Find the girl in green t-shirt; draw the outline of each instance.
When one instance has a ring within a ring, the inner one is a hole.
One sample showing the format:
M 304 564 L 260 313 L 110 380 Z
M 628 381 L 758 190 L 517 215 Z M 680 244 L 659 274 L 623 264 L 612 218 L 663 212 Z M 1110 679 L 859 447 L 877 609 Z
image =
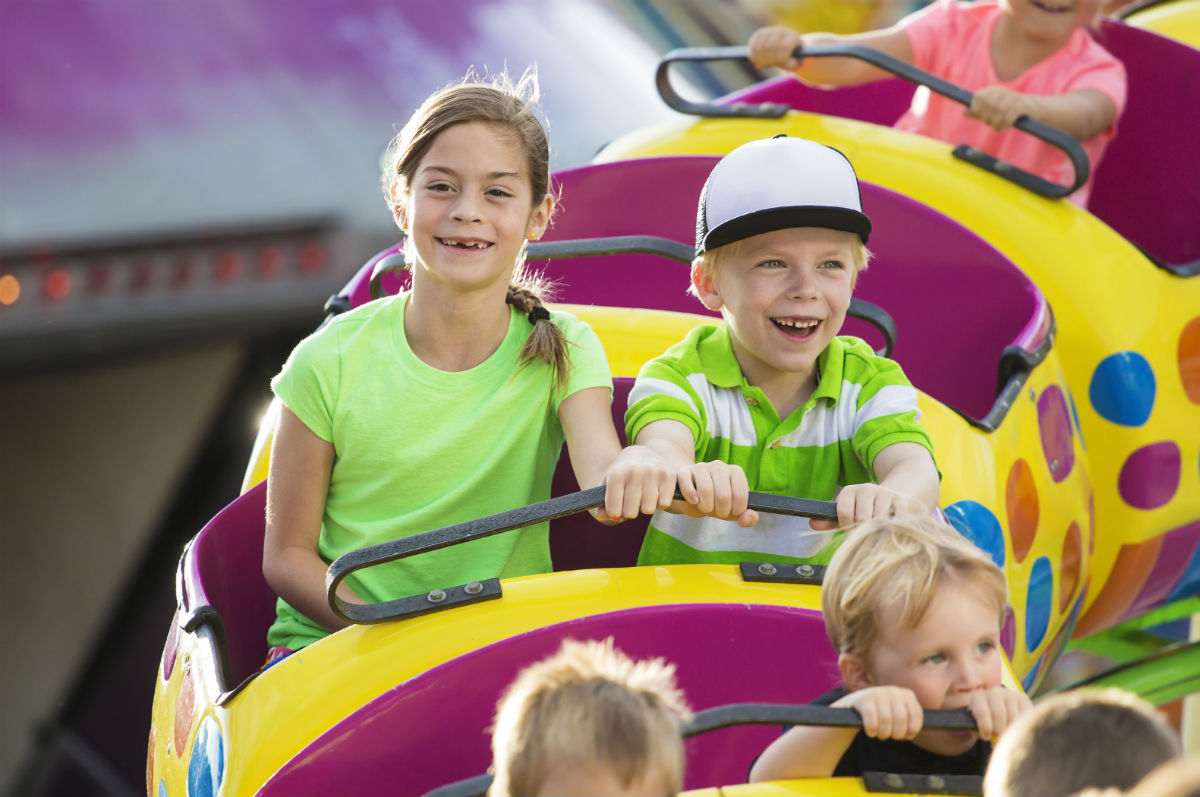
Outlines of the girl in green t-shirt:
M 329 561 L 352 549 L 544 500 L 564 440 L 581 488 L 607 484 L 605 505 L 593 514 L 609 523 L 669 505 L 676 477 L 656 455 L 641 446 L 622 450 L 610 415 L 611 377 L 599 340 L 585 323 L 542 306 L 537 284 L 523 275 L 526 242 L 538 238 L 549 224 L 556 201 L 549 184 L 549 145 L 536 113 L 536 76 L 528 72 L 515 87 L 503 76 L 488 82 L 466 80 L 430 95 L 391 143 L 383 179 L 385 196 L 405 237 L 405 252 L 412 274 L 412 290 L 345 313 L 299 344 L 272 385 L 283 406 L 274 438 L 268 475 L 264 575 L 281 599 L 268 642 L 277 648 L 298 649 L 345 625 L 327 604 L 323 581 Z M 358 571 L 338 588 L 345 601 L 379 602 L 484 578 L 546 572 L 551 568 L 545 524 Z

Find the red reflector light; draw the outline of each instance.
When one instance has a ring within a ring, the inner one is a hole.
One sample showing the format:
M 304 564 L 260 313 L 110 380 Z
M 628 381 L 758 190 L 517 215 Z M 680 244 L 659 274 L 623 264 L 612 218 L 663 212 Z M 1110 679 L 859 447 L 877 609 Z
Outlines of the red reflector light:
M 137 292 L 141 292 L 147 290 L 151 285 L 153 278 L 153 264 L 148 260 L 143 259 L 136 262 L 133 267 L 131 276 L 130 285 L 131 289 Z
M 269 277 L 274 276 L 282 270 L 284 261 L 283 256 L 279 249 L 275 247 L 264 247 L 258 251 L 255 260 L 256 271 L 263 277 Z
M 319 244 L 315 243 L 307 243 L 300 249 L 298 257 L 300 270 L 305 273 L 313 273 L 322 270 L 325 266 L 327 257 L 325 248 Z
M 53 300 L 61 300 L 69 293 L 71 285 L 70 276 L 63 268 L 56 268 L 49 271 L 46 275 L 44 281 L 44 290 L 47 297 Z
M 238 253 L 231 251 L 221 252 L 216 259 L 215 266 L 215 271 L 217 279 L 222 282 L 227 282 L 237 278 L 242 270 L 242 258 Z
M 95 294 L 104 292 L 110 287 L 112 276 L 112 270 L 108 263 L 101 261 L 93 264 L 88 272 L 87 290 L 91 293 Z
M 175 262 L 172 272 L 171 279 L 171 286 L 174 288 L 181 288 L 185 287 L 191 282 L 193 266 L 192 261 L 187 258 L 181 258 Z

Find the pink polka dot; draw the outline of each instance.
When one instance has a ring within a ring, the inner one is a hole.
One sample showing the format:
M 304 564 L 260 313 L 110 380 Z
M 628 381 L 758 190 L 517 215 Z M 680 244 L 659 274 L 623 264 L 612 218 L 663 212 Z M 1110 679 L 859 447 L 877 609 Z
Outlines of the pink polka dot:
M 1071 522 L 1064 537 L 1060 563 L 1059 594 L 1059 613 L 1065 613 L 1073 597 L 1079 581 L 1082 554 L 1081 533 L 1077 523 Z
M 1163 441 L 1144 446 L 1134 451 L 1123 464 L 1120 472 L 1118 485 L 1121 498 L 1131 506 L 1141 509 L 1155 509 L 1171 501 L 1178 489 L 1181 475 L 1181 452 L 1175 441 Z
M 1178 360 L 1181 379 L 1186 394 L 1191 402 L 1200 405 L 1200 316 L 1191 320 L 1185 327 L 1180 337 L 1178 348 Z
M 1002 626 L 1000 637 L 1000 644 L 1011 661 L 1012 656 L 1015 649 L 1015 615 L 1012 605 L 1007 605 L 1005 611 L 1005 619 Z
M 1039 514 L 1039 501 L 1033 475 L 1028 463 L 1023 459 L 1018 458 L 1013 464 L 1009 472 L 1006 489 L 1006 506 L 1009 529 L 1015 559 L 1019 562 L 1024 560 L 1033 544 L 1037 529 Z
M 1069 413 L 1064 396 L 1058 385 L 1050 385 L 1043 392 L 1038 401 L 1038 422 L 1044 456 L 1052 478 L 1057 483 L 1066 478 L 1071 471 L 1074 463 L 1074 453 L 1071 424 L 1069 418 Z

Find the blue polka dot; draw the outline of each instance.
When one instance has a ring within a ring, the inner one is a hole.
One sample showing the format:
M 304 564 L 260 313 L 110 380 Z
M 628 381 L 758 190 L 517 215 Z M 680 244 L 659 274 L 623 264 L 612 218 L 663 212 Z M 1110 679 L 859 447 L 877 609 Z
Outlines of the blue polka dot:
M 979 548 L 988 554 L 998 566 L 1003 567 L 1005 560 L 1005 542 L 1002 528 L 998 519 L 988 508 L 977 502 L 963 499 L 945 508 L 944 514 L 948 522 Z
M 1080 441 L 1081 448 L 1086 449 L 1086 444 L 1083 435 L 1079 417 L 1073 395 L 1073 391 L 1069 390 L 1066 391 L 1070 413 L 1077 433 Z
M 1165 600 L 1164 604 L 1175 601 L 1200 593 L 1200 546 L 1193 554 L 1180 579 Z
M 220 792 L 224 771 L 224 759 L 222 734 L 215 719 L 210 716 L 203 720 L 194 740 L 188 766 L 187 793 L 190 797 L 213 797 Z
M 1030 693 L 1037 679 L 1043 662 L 1042 658 L 1038 658 L 1030 672 L 1026 675 L 1022 681 L 1022 687 L 1026 693 Z
M 1141 426 L 1149 419 L 1155 400 L 1156 382 L 1153 370 L 1146 358 L 1135 352 L 1126 351 L 1113 354 L 1101 361 L 1093 374 L 1089 389 L 1089 398 L 1096 412 L 1110 422 L 1125 426 Z
M 1025 644 L 1028 652 L 1033 652 L 1042 642 L 1048 627 L 1051 611 L 1051 602 L 1053 591 L 1053 572 L 1049 559 L 1043 555 L 1035 561 L 1031 569 L 1026 601 Z
M 168 789 L 165 783 L 165 779 L 160 778 L 158 785 L 158 797 L 169 797 Z

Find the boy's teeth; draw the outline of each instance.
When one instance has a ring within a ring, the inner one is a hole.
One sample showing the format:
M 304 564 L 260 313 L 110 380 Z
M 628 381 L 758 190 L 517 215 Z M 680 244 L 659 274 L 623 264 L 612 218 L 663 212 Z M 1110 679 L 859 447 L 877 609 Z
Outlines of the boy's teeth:
M 815 327 L 819 322 L 816 320 L 792 321 L 781 319 L 777 319 L 776 321 L 779 325 L 799 329 L 805 329 Z

